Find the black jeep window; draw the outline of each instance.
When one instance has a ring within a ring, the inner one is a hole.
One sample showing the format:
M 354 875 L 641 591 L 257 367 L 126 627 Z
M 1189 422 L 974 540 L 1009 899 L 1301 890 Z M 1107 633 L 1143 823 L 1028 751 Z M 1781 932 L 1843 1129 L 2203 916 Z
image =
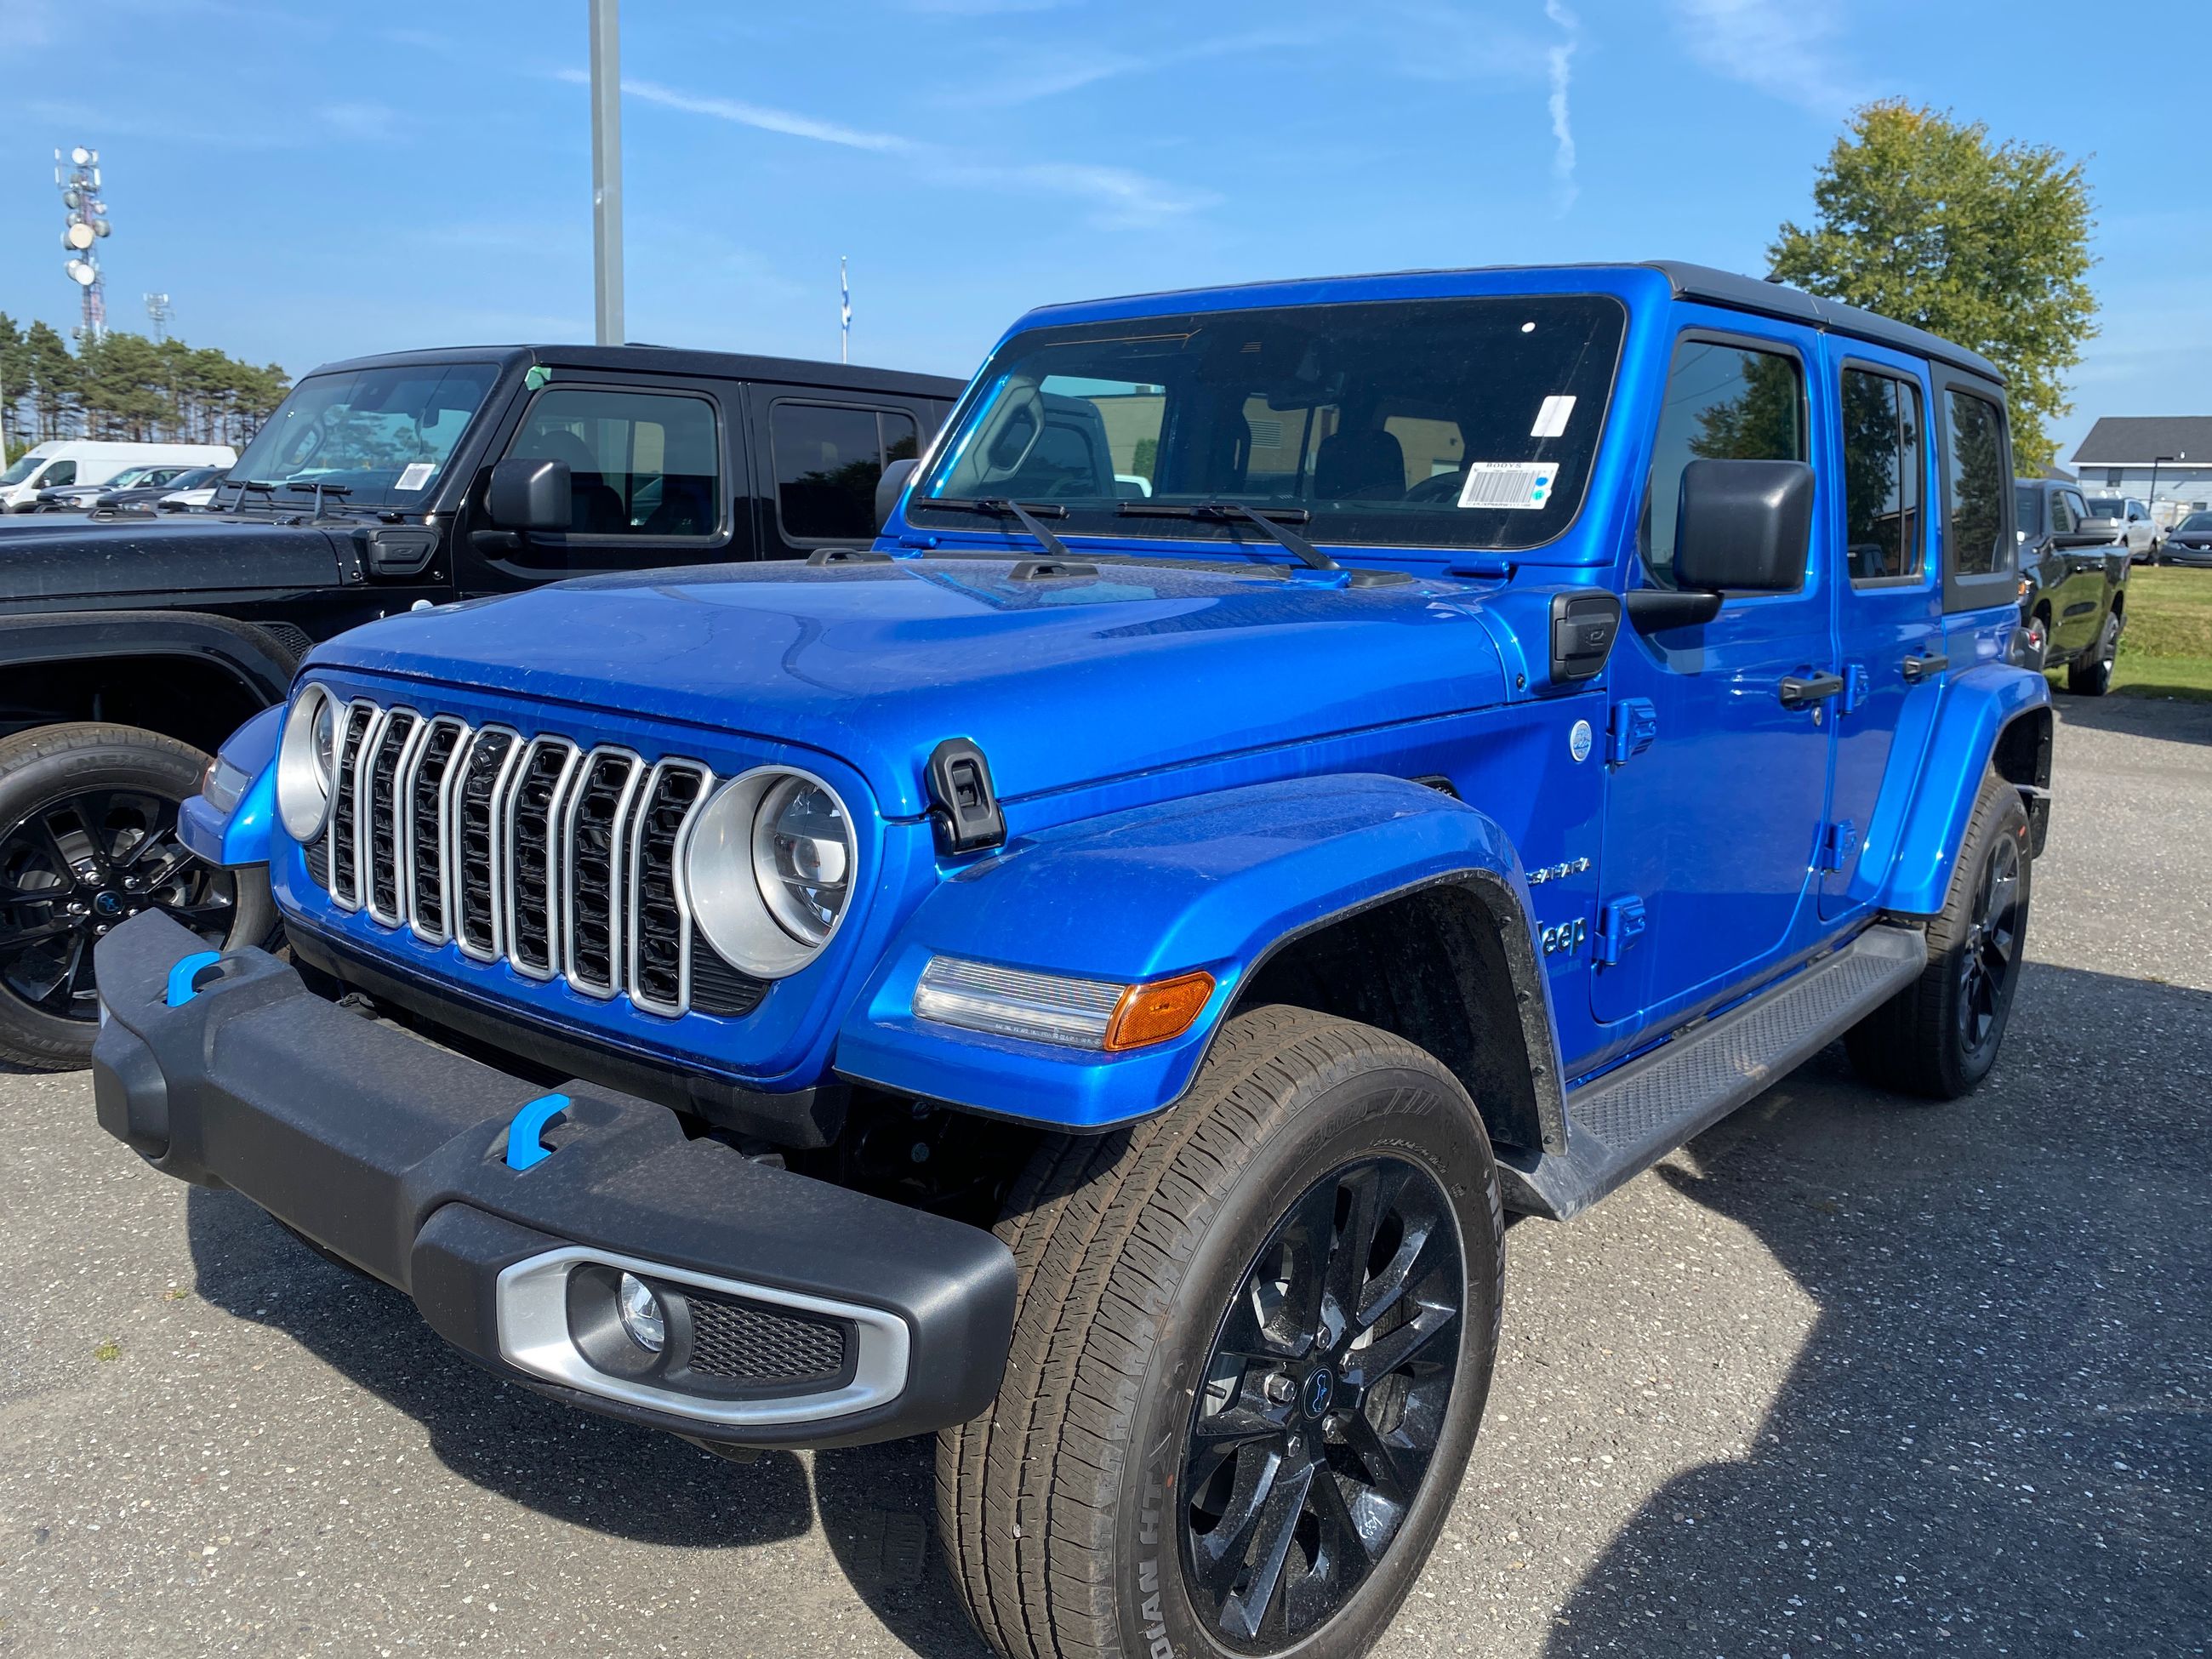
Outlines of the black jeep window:
M 716 533 L 721 525 L 720 446 L 714 405 L 699 397 L 586 387 L 553 387 L 538 395 L 510 448 L 510 456 L 563 460 L 571 471 L 571 534 L 595 537 L 704 538 Z
M 776 472 L 778 511 L 786 538 L 793 542 L 866 539 L 875 535 L 874 489 L 885 464 L 918 453 L 918 430 L 911 416 L 904 412 L 784 401 L 775 404 L 770 414 L 770 436 Z
M 1596 295 L 1542 295 L 1275 306 L 1027 330 L 1002 343 L 978 379 L 908 513 L 931 528 L 986 528 L 991 520 L 930 509 L 929 498 L 1043 500 L 1065 507 L 1055 524 L 1071 533 L 1268 544 L 1248 525 L 1122 512 L 1147 503 L 1238 502 L 1290 511 L 1318 543 L 1405 546 L 1528 548 L 1553 540 L 1572 521 L 1583 497 L 1605 417 L 1626 313 L 1618 301 Z
M 1677 513 L 1682 472 L 1692 459 L 1807 459 L 1805 404 L 1801 369 L 1796 356 L 1728 343 L 1686 337 L 1676 346 L 1656 434 L 1644 519 L 1643 552 L 1647 570 L 1656 585 L 1672 586 Z
M 2002 507 L 2005 480 L 2003 417 L 1995 404 L 1970 392 L 1946 390 L 1948 501 L 1947 532 L 1948 558 L 1951 570 L 1960 575 L 1985 575 L 2007 568 L 2010 551 L 2004 545 L 2005 528 Z
M 1922 421 L 1918 387 L 1912 381 L 1848 368 L 1842 376 L 1846 547 L 1853 581 L 1897 579 L 1917 574 L 1922 568 Z

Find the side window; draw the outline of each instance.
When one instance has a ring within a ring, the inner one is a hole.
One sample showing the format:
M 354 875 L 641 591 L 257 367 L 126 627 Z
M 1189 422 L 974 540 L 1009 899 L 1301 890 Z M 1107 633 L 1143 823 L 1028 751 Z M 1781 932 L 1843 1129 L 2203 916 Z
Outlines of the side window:
M 1846 545 L 1850 578 L 1856 582 L 1917 576 L 1923 567 L 1923 428 L 1919 389 L 1914 382 L 1869 371 L 1846 368 L 1842 378 Z
M 1962 576 L 1988 575 L 2007 568 L 2008 550 L 2005 547 L 2002 493 L 2005 478 L 2004 424 L 2001 410 L 1984 398 L 1954 388 L 1945 391 L 1948 447 L 1948 556 L 1952 574 Z
M 2061 490 L 2055 497 L 2054 507 L 2062 502 L 2067 517 L 2066 531 L 2076 530 L 2090 516 L 2083 499 L 2075 490 Z
M 1805 459 L 1808 454 L 1802 374 L 1794 356 L 1732 343 L 1685 337 L 1675 348 L 1664 404 L 1659 420 L 1647 497 L 1643 553 L 1646 568 L 1656 584 L 1672 587 L 1676 517 L 1682 473 L 1691 460 L 1711 459 Z
M 538 395 L 507 452 L 513 457 L 562 460 L 570 468 L 573 536 L 708 538 L 718 532 L 722 522 L 720 449 L 714 407 L 702 397 L 557 386 Z
M 2049 497 L 2051 531 L 2054 534 L 2063 535 L 2075 532 L 2083 514 L 2075 509 L 2075 500 L 2069 492 L 2051 492 Z
M 55 488 L 74 484 L 77 477 L 77 463 L 71 459 L 54 462 L 39 482 L 39 488 Z
M 887 463 L 919 455 L 919 434 L 915 422 L 908 412 L 780 401 L 771 407 L 769 423 L 779 517 L 786 540 L 794 543 L 868 539 L 875 534 L 874 489 Z

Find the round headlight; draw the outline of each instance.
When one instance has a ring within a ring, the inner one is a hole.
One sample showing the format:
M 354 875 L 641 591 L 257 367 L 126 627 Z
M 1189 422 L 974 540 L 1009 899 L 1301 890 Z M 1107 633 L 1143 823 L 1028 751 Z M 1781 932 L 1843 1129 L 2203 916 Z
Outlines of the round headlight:
M 279 743 L 276 791 L 280 817 L 287 832 L 302 844 L 311 841 L 322 830 L 329 811 L 335 765 L 337 705 L 320 686 L 310 686 L 296 699 L 287 715 Z
M 811 962 L 834 933 L 848 907 L 856 849 L 849 817 L 835 792 L 817 778 L 784 769 L 767 768 L 743 775 L 720 787 L 702 811 L 687 844 L 684 875 L 693 916 L 709 945 L 731 965 L 762 979 L 786 977 Z

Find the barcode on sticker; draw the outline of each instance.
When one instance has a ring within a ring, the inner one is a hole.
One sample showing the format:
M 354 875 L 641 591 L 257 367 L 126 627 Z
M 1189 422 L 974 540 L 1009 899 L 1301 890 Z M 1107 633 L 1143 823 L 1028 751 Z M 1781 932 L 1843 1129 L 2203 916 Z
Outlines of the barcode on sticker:
M 1459 498 L 1460 507 L 1520 510 L 1540 510 L 1547 505 L 1558 469 L 1557 464 L 1470 462 Z

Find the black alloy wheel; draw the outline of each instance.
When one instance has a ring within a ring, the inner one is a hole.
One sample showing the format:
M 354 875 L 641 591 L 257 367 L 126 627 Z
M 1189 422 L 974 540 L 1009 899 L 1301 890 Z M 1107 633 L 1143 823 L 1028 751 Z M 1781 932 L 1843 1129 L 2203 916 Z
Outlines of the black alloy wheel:
M 2017 839 L 2002 836 L 1991 842 L 1971 910 L 1968 931 L 1959 959 L 1960 982 L 1957 1006 L 1960 1042 L 1967 1055 L 1979 1057 L 2000 1028 L 2002 1013 L 2007 1006 L 2020 955 L 2021 854 Z
M 1182 1537 L 1193 1602 L 1218 1642 L 1243 1652 L 1279 1652 L 1329 1620 L 1357 1591 L 1393 1540 L 1432 1464 L 1457 1376 L 1465 1268 L 1453 1211 L 1434 1177 L 1410 1163 L 1386 1156 L 1345 1164 L 1300 1195 L 1261 1249 L 1218 1330 L 1194 1405 L 1182 1480 Z
M 177 837 L 179 802 L 141 789 L 86 789 L 43 802 L 0 832 L 0 984 L 12 998 L 45 1014 L 88 1023 L 99 1018 L 93 953 L 98 939 L 115 926 L 147 908 L 159 908 L 217 947 L 229 936 L 237 908 L 234 877 L 195 859 Z

